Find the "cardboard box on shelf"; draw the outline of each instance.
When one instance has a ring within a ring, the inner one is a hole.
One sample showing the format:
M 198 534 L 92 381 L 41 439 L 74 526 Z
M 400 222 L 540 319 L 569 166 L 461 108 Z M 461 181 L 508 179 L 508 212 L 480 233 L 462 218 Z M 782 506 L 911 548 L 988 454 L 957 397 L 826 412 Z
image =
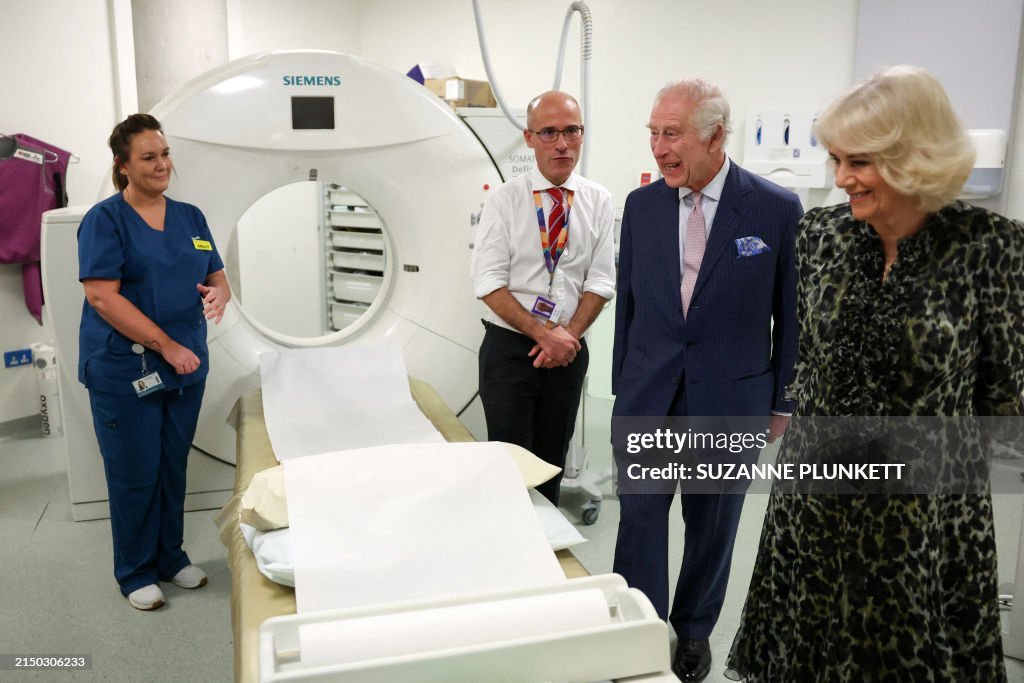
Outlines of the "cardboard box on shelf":
M 457 78 L 439 79 L 428 79 L 424 79 L 424 86 L 447 101 L 454 107 L 496 107 L 497 103 L 487 81 L 473 80 Z
M 457 72 L 454 66 L 445 63 L 429 62 L 420 62 L 405 74 L 422 85 L 426 79 L 443 79 L 453 78 L 458 76 Z

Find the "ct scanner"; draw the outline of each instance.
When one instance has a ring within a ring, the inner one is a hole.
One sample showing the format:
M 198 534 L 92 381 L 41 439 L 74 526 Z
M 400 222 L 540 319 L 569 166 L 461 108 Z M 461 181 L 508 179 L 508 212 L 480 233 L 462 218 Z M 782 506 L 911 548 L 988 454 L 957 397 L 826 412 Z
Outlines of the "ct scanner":
M 341 330 L 316 338 L 292 337 L 270 329 L 232 303 L 220 325 L 209 325 L 211 371 L 190 462 L 186 509 L 217 507 L 232 488 L 235 436 L 227 421 L 238 396 L 258 386 L 258 354 L 267 350 L 306 346 L 389 343 L 401 346 L 410 375 L 429 382 L 452 409 L 459 413 L 473 400 L 477 390 L 476 352 L 482 335 L 481 305 L 473 296 L 468 272 L 473 226 L 489 189 L 503 182 L 492 156 L 469 127 L 440 99 L 409 78 L 355 57 L 325 51 L 286 51 L 245 57 L 201 75 L 158 104 L 152 112 L 163 124 L 177 169 L 168 195 L 198 205 L 206 216 L 222 256 L 231 246 L 238 218 L 260 197 L 286 184 L 317 179 L 346 187 L 376 211 L 383 229 L 385 266 L 378 293 L 360 318 Z M 77 380 L 77 340 L 83 294 L 78 280 L 76 229 L 88 206 L 46 213 L 42 233 L 44 292 L 58 352 L 59 386 L 74 519 L 107 517 L 105 480 L 91 421 L 87 394 Z M 503 135 L 515 145 L 523 141 L 505 121 Z

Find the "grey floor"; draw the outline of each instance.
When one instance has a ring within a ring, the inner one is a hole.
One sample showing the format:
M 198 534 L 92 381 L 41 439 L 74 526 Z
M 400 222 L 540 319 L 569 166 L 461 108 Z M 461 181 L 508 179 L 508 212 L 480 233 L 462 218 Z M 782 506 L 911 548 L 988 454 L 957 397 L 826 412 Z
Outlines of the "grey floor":
M 197 591 L 186 591 L 164 583 L 169 605 L 149 614 L 132 609 L 117 590 L 112 574 L 110 529 L 108 521 L 72 522 L 64 465 L 54 448 L 55 442 L 38 436 L 36 426 L 30 419 L 0 424 L 0 654 L 90 654 L 94 667 L 88 672 L 46 671 L 16 672 L 0 670 L 0 681 L 231 682 L 233 649 L 230 619 L 230 580 L 224 551 L 212 520 L 214 510 L 186 514 L 186 548 L 193 561 L 208 572 L 211 584 Z M 709 683 L 725 681 L 720 666 L 728 650 L 751 573 L 767 495 L 751 495 L 746 502 L 737 541 L 728 596 L 711 644 L 715 661 Z M 610 572 L 619 509 L 607 483 L 603 507 L 596 525 L 578 527 L 590 541 L 573 550 L 591 573 Z M 1024 500 L 1019 496 L 996 496 L 996 517 L 1001 582 L 1012 582 Z M 589 400 L 584 434 L 593 472 L 610 468 L 608 448 L 609 401 Z M 682 526 L 676 509 L 673 514 L 671 567 L 677 567 L 681 558 Z M 1011 682 L 1024 683 L 1024 663 L 1006 659 Z M 578 522 L 580 498 L 568 494 L 563 502 L 567 516 Z
M 190 558 L 210 575 L 209 586 L 190 592 L 168 583 L 161 585 L 169 602 L 160 610 L 144 613 L 131 608 L 120 593 L 112 574 L 112 549 L 109 521 L 72 522 L 65 467 L 51 440 L 37 437 L 30 423 L 4 423 L 0 438 L 0 654 L 91 654 L 92 671 L 0 671 L 0 681 L 209 682 L 233 680 L 233 643 L 230 619 L 230 581 L 224 547 L 220 544 L 212 518 L 215 511 L 190 512 L 186 516 L 185 542 Z

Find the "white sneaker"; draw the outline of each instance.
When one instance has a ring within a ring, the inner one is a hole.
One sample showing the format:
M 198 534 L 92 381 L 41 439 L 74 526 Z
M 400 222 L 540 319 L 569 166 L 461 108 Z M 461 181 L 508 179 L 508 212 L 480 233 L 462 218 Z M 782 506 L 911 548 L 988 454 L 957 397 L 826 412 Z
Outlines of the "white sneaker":
M 180 588 L 191 589 L 199 588 L 206 585 L 208 580 L 204 571 L 195 565 L 189 564 L 178 572 L 172 579 L 172 582 Z
M 130 593 L 127 598 L 132 607 L 141 610 L 154 610 L 161 607 L 165 604 L 165 597 L 158 585 L 154 584 L 149 584 Z

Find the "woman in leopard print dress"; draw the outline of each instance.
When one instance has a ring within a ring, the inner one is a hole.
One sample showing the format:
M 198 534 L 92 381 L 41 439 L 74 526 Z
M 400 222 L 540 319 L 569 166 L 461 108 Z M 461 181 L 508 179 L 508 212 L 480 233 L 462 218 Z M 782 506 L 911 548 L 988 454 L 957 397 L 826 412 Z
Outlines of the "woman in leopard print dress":
M 1024 375 L 1024 225 L 954 199 L 971 171 L 974 153 L 940 83 L 924 70 L 906 66 L 883 70 L 830 104 L 814 128 L 834 162 L 836 185 L 849 193 L 849 204 L 808 211 L 797 236 L 800 343 L 794 391 L 799 405 L 779 461 L 801 459 L 801 416 L 948 416 L 965 425 L 976 416 L 1001 416 L 1001 426 L 1012 431 L 1019 423 Z M 786 494 L 776 487 L 769 502 L 752 580 L 728 664 L 730 678 L 756 683 L 850 682 L 993 683 L 1006 680 L 997 603 L 996 553 L 990 493 L 896 494 Z M 983 454 L 983 438 L 976 428 L 961 434 L 956 453 Z M 926 461 L 951 458 L 949 450 L 931 449 L 919 454 Z

